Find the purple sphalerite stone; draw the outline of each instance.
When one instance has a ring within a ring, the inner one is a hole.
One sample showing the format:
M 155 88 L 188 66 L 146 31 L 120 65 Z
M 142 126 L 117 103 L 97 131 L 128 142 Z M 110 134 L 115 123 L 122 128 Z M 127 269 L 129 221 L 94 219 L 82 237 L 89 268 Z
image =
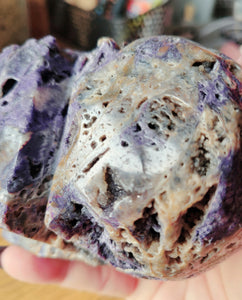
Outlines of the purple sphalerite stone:
M 0 56 L 0 138 L 0 150 L 1 154 L 0 169 L 0 187 L 1 207 L 0 218 L 4 228 L 8 228 L 14 232 L 21 233 L 28 237 L 48 238 L 49 233 L 43 224 L 51 179 L 54 173 L 56 157 L 65 122 L 68 107 L 69 95 L 66 91 L 72 75 L 73 59 L 66 59 L 60 52 L 53 37 L 48 36 L 38 41 L 33 39 L 29 40 L 22 46 L 11 46 L 3 50 Z
M 242 181 L 241 127 L 242 123 L 242 72 L 240 66 L 229 58 L 204 48 L 196 43 L 178 37 L 162 36 L 138 40 L 119 50 L 114 40 L 102 39 L 95 50 L 87 53 L 69 52 L 69 61 L 53 46 L 51 37 L 38 41 L 29 41 L 22 49 L 15 46 L 5 49 L 0 57 L 0 70 L 3 75 L 1 100 L 2 106 L 0 150 L 3 154 L 0 166 L 1 172 L 0 183 L 1 223 L 4 228 L 27 237 L 49 243 L 51 247 L 72 252 L 71 258 L 84 260 L 109 263 L 120 270 L 144 278 L 163 279 L 186 278 L 206 270 L 240 247 L 242 234 Z M 24 47 L 28 47 L 29 55 L 25 55 Z M 46 256 L 47 251 L 38 251 Z M 55 257 L 59 256 L 59 252 L 55 250 Z M 17 61 L 13 65 L 7 61 Z M 20 239 L 19 244 L 27 243 Z

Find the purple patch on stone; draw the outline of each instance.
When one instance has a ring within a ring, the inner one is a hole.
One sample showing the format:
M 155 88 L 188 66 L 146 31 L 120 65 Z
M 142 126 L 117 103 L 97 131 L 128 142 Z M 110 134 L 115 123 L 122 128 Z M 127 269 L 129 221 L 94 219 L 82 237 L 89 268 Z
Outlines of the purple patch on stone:
M 221 85 L 222 79 L 220 75 L 218 78 L 213 81 L 209 81 L 203 82 L 198 83 L 199 96 L 199 100 L 198 107 L 199 109 L 203 110 L 204 106 L 207 105 L 212 109 L 218 112 L 220 111 L 221 107 L 225 105 L 227 101 L 229 101 L 230 97 L 229 96 L 230 91 L 227 86 L 222 83 Z
M 63 95 L 65 87 L 60 86 L 61 82 L 70 77 L 72 72 L 73 61 L 70 62 L 61 55 L 52 37 L 47 37 L 39 41 L 31 40 L 20 47 L 16 47 L 9 57 L 9 60 L 0 60 L 0 65 L 4 64 L 5 68 L 0 75 L 3 81 L 2 85 L 2 106 L 0 109 L 0 117 L 1 115 L 0 127 L 17 127 L 22 134 L 30 134 L 29 140 L 22 146 L 18 153 L 16 158 L 11 162 L 12 167 L 5 171 L 9 174 L 1 174 L 2 181 L 7 186 L 8 192 L 13 193 L 18 192 L 26 186 L 34 183 L 38 184 L 41 178 L 52 172 L 52 164 L 61 137 L 67 111 L 68 97 Z
M 163 42 L 161 41 L 157 38 L 152 38 L 148 41 L 146 40 L 139 45 L 138 46 L 135 50 L 135 55 L 138 60 L 142 60 L 146 58 L 144 57 L 154 57 L 156 56 L 159 49 L 163 46 Z
M 1 88 L 0 111 L 0 150 L 5 155 L 0 164 L 0 202 L 2 226 L 23 236 L 57 245 L 63 249 L 72 248 L 72 259 L 80 252 L 85 252 L 84 259 L 90 256 L 99 262 L 105 262 L 136 276 L 151 279 L 189 278 L 219 261 L 225 253 L 240 247 L 240 241 L 230 241 L 241 233 L 242 162 L 241 147 L 241 69 L 230 59 L 205 49 L 190 41 L 177 37 L 164 36 L 138 40 L 120 50 L 116 43 L 109 39 L 102 39 L 92 52 L 58 51 L 51 36 L 39 41 L 31 40 L 21 47 L 14 46 L 6 49 L 0 55 L 0 84 Z M 10 140 L 12 147 L 6 147 Z
M 154 58 L 158 58 L 167 62 L 168 61 L 178 61 L 182 58 L 182 54 L 181 54 L 176 46 L 176 42 L 175 44 L 173 39 L 169 40 L 169 37 L 168 39 L 164 41 L 160 41 L 160 40 L 154 37 L 138 46 L 135 52 L 135 56 L 137 60 L 144 61 L 146 57 Z M 163 48 L 167 49 L 166 50 L 165 53 L 159 53 L 159 50 Z
M 161 56 L 157 56 L 161 59 L 165 61 L 180 61 L 182 59 L 182 55 L 179 51 L 175 45 L 169 45 L 169 47 L 166 53 Z
M 231 152 L 228 157 L 224 158 L 221 162 L 220 170 L 223 172 L 215 195 L 212 201 L 210 211 L 209 209 L 208 214 L 201 225 L 197 229 L 195 239 L 203 243 L 213 243 L 224 238 L 231 235 L 242 227 L 242 207 L 241 203 L 242 195 L 242 187 L 241 183 L 242 173 L 242 153 L 240 148 L 240 151 L 236 153 Z

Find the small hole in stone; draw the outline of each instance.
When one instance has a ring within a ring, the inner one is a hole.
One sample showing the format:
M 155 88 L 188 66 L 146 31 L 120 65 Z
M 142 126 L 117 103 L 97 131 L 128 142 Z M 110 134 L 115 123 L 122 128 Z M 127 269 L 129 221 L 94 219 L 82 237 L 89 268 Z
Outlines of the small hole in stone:
M 192 65 L 192 67 L 198 67 L 203 66 L 205 71 L 208 73 L 211 72 L 216 62 L 217 61 L 195 61 Z
M 202 186 L 199 186 L 195 188 L 194 192 L 197 193 L 200 191 L 201 187 Z
M 159 196 L 159 200 L 161 201 L 165 201 L 167 197 L 165 190 L 164 192 L 160 193 Z
M 23 189 L 19 194 L 20 197 L 22 198 L 27 195 L 27 190 Z
M 172 111 L 172 115 L 175 117 L 179 116 L 178 115 L 175 111 Z
M 128 143 L 125 141 L 121 141 L 121 146 L 124 147 L 128 147 Z
M 180 235 L 177 241 L 179 244 L 182 244 L 186 242 L 186 240 L 190 238 L 190 235 L 188 231 L 183 227 L 181 231 Z
M 64 119 L 65 116 L 66 117 L 68 110 L 69 103 L 68 105 L 67 103 L 63 109 L 62 109 L 61 113 Z
M 158 121 L 160 119 L 155 115 L 151 117 L 153 118 L 151 119 Z
M 104 52 L 103 54 L 102 52 L 98 58 L 98 62 L 97 63 L 98 65 L 102 63 L 102 62 L 105 58 Z
M 102 143 L 103 142 L 106 140 L 106 135 L 101 136 L 99 139 Z
M 7 80 L 2 87 L 2 97 L 6 96 L 14 87 L 17 83 L 18 82 L 14 79 L 11 78 Z
M 125 110 L 122 106 L 119 110 L 119 113 L 125 113 Z
M 153 130 L 155 130 L 159 128 L 160 127 L 156 124 L 152 123 L 148 123 L 148 127 Z
M 84 118 L 87 120 L 91 119 L 90 118 L 90 115 L 88 114 L 84 114 Z
M 103 106 L 106 107 L 109 105 L 109 102 L 103 102 Z
M 231 249 L 237 244 L 235 243 L 230 243 L 227 247 L 226 245 L 226 249 Z
M 136 220 L 132 229 L 131 230 L 132 235 L 142 244 L 146 247 L 149 248 L 153 242 L 157 241 L 158 242 L 160 238 L 160 231 L 161 227 L 158 221 L 158 214 L 155 210 L 153 204 L 154 206 L 154 201 L 153 201 L 143 210 L 143 214 L 142 217 Z
M 225 138 L 226 137 L 222 136 L 218 138 L 218 140 L 221 144 Z
M 178 256 L 174 258 L 174 262 L 178 264 L 180 264 L 182 262 L 180 256 Z
M 229 71 L 234 75 L 237 76 L 237 72 L 240 70 L 238 66 L 234 64 L 231 64 L 231 62 L 228 66 Z
M 78 222 L 78 220 L 74 219 L 70 220 L 68 220 L 68 225 L 72 228 L 76 226 Z
M 202 217 L 204 213 L 202 210 L 194 206 L 191 206 L 187 211 L 185 215 L 184 213 L 183 219 L 186 224 L 191 228 L 193 228 L 196 224 L 196 222 L 200 220 Z
M 8 105 L 8 101 L 3 101 L 2 106 L 1 104 L 2 107 Z
M 97 145 L 97 144 L 94 140 L 91 144 L 92 149 L 95 149 Z
M 30 158 L 29 160 L 29 171 L 32 178 L 36 178 L 40 175 L 42 168 L 42 163 L 38 162 L 40 163 L 37 163 L 33 162 Z
M 168 125 L 167 128 L 167 129 L 171 131 L 174 130 L 174 126 L 175 128 L 174 123 L 172 123 Z
M 59 76 L 54 73 L 56 72 L 52 72 L 54 71 L 47 69 L 45 69 L 40 72 L 41 78 L 43 83 L 46 84 L 52 80 L 53 79 L 57 81 L 58 82 L 59 82 L 62 80 L 58 77 Z
M 57 56 L 55 55 L 59 54 L 59 51 L 57 47 L 55 46 L 51 46 L 53 47 L 49 48 L 49 55 L 52 57 Z
M 208 253 L 207 255 L 203 257 L 200 261 L 201 265 L 202 264 L 208 259 Z
M 43 192 L 43 188 L 40 187 L 40 188 L 36 193 L 37 196 L 41 196 L 44 191 Z
M 163 99 L 165 101 L 171 101 L 170 97 L 168 96 L 164 96 Z
M 148 97 L 144 97 L 140 102 L 137 107 L 139 109 L 143 103 L 147 101 Z
M 139 124 L 138 123 L 135 125 L 134 132 L 140 132 L 142 130 Z

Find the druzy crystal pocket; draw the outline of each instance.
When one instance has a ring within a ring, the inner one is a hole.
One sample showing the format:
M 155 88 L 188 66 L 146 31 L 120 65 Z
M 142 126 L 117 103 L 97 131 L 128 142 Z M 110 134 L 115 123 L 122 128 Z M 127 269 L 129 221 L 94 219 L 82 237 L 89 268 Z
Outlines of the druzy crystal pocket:
M 56 159 L 52 169 L 54 176 L 47 191 L 48 201 L 45 212 L 45 225 L 48 230 L 48 238 L 31 237 L 40 241 L 42 246 L 52 251 L 41 251 L 46 255 L 59 256 L 57 248 L 70 253 L 70 258 L 79 258 L 78 253 L 88 260 L 109 263 L 121 270 L 140 277 L 169 279 L 189 277 L 207 269 L 240 247 L 242 232 L 242 189 L 241 118 L 242 70 L 233 60 L 181 38 L 164 36 L 138 40 L 120 50 L 113 40 L 103 39 L 95 50 L 89 53 L 75 54 L 75 60 L 65 93 L 70 97 L 69 106 L 64 117 L 64 130 L 55 155 Z M 9 226 L 9 206 L 14 211 L 11 196 L 2 210 L 4 228 L 27 237 L 23 228 L 19 230 Z M 11 236 L 13 240 L 22 244 L 27 243 L 25 239 Z M 12 222 L 18 222 L 19 214 L 11 213 Z M 23 211 L 30 200 L 24 199 Z M 52 114 L 59 114 L 58 110 L 54 108 Z M 29 182 L 23 189 L 30 190 Z M 13 194 L 6 188 L 5 193 Z M 20 191 L 18 201 L 22 201 Z M 40 202 L 34 201 L 37 208 Z

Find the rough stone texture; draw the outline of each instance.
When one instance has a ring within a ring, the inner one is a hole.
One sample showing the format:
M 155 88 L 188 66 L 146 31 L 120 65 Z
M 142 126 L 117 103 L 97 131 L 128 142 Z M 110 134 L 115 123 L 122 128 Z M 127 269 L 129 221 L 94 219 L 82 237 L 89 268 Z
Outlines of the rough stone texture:
M 87 261 L 87 251 L 75 247 L 70 243 L 64 241 L 45 226 L 44 220 L 51 183 L 56 166 L 60 143 L 66 118 L 71 90 L 74 85 L 73 79 L 76 72 L 80 78 L 83 68 L 86 64 L 89 70 L 100 67 L 103 50 L 111 57 L 113 52 L 117 52 L 117 47 L 115 43 L 110 41 L 105 42 L 93 53 L 80 53 L 68 50 L 64 52 L 60 52 L 53 37 L 48 36 L 38 41 L 33 39 L 29 40 L 22 46 L 13 45 L 4 49 L 0 55 L 0 160 L 0 225 L 6 230 L 5 237 L 15 244 L 19 244 L 43 256 L 70 258 L 80 259 L 84 254 Z M 95 264 L 97 260 L 93 257 L 90 257 L 89 263 Z M 33 241 L 34 240 L 50 244 L 51 246 Z M 60 252 L 59 248 L 65 250 Z
M 112 40 L 104 39 L 93 52 L 80 54 L 72 70 L 72 78 L 69 82 L 71 97 L 56 163 L 52 169 L 53 179 L 45 213 L 45 224 L 54 238 L 47 240 L 51 247 L 70 249 L 70 258 L 77 259 L 80 251 L 88 260 L 103 261 L 133 275 L 146 278 L 167 279 L 187 278 L 211 267 L 241 246 L 242 228 L 242 164 L 241 143 L 242 71 L 236 63 L 221 54 L 213 52 L 187 40 L 173 37 L 155 37 L 136 41 L 120 50 Z M 24 198 L 20 195 L 7 203 L 7 209 L 1 208 L 4 227 L 16 232 L 9 224 L 19 224 L 20 232 L 27 236 L 22 227 L 23 223 L 13 206 Z M 58 250 L 40 252 L 44 255 L 62 256 Z M 16 238 L 12 235 L 14 242 L 22 244 L 25 238 Z M 14 158 L 14 153 L 2 161 L 3 165 Z M 15 140 L 25 144 L 22 135 Z M 39 198 L 35 203 L 38 210 L 41 202 Z M 38 245 L 32 247 L 38 252 Z M 7 193 L 16 193 L 16 189 Z M 1 195 L 1 202 L 6 204 Z
M 44 219 L 50 184 L 54 172 L 56 157 L 65 122 L 69 99 L 69 95 L 66 91 L 72 72 L 73 61 L 68 61 L 61 56 L 52 37 L 47 37 L 39 41 L 29 40 L 21 47 L 14 45 L 4 49 L 0 56 L 0 154 L 1 158 L 0 165 L 0 219 L 3 227 L 17 233 L 23 233 L 26 237 L 47 240 L 52 234 L 44 225 Z

